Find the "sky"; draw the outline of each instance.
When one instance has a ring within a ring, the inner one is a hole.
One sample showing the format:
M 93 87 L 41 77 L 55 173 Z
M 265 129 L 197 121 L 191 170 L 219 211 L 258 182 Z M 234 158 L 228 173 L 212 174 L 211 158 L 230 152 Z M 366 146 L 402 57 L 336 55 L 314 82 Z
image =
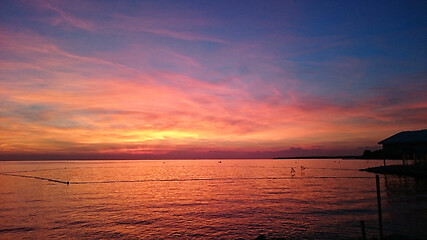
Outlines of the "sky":
M 377 142 L 400 131 L 427 129 L 427 1 L 237 1 L 44 1 L 2 0 L 0 10 L 0 159 L 75 158 L 139 158 L 143 159 L 176 158 L 260 158 L 300 156 L 361 154 L 363 150 L 380 148 Z

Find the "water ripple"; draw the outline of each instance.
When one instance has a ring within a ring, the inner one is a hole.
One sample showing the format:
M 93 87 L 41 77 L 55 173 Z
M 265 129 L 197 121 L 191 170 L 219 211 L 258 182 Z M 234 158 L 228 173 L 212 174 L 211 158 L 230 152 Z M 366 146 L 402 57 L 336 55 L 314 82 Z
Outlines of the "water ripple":
M 33 231 L 37 229 L 30 227 L 18 227 L 16 228 L 10 228 L 0 229 L 0 233 L 17 232 L 24 232 Z

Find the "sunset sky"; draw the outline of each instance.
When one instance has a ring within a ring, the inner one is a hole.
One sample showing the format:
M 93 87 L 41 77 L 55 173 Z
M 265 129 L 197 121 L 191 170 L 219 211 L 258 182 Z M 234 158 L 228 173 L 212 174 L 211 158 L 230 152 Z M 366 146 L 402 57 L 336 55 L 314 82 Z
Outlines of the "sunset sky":
M 0 158 L 68 158 L 100 158 L 105 157 L 132 158 L 196 158 L 257 157 L 361 154 L 364 149 L 378 147 L 377 142 L 400 131 L 427 129 L 427 1 L 149 1 L 1 1 L 0 12 Z

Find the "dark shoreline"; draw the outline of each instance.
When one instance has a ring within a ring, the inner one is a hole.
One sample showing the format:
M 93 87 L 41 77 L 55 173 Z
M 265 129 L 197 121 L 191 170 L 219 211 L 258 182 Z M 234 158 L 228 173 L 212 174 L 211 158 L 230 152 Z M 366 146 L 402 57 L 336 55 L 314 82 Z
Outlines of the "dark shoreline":
M 360 159 L 365 160 L 360 156 L 309 156 L 307 157 L 276 157 L 272 159 Z
M 418 167 L 420 166 L 412 165 L 389 165 L 387 166 L 381 166 L 368 168 L 364 169 L 360 169 L 359 171 L 363 171 L 381 174 L 391 174 L 403 176 L 407 176 L 418 177 L 427 178 L 427 169 Z
M 286 157 L 282 158 L 158 158 L 160 159 L 155 158 L 149 159 L 127 158 L 70 158 L 60 158 L 28 159 L 0 159 L 0 162 L 5 161 L 107 161 L 112 160 L 112 161 L 116 160 L 131 161 L 145 161 L 145 160 L 149 161 L 153 160 L 157 161 L 157 160 L 161 161 L 176 160 L 226 160 L 230 159 L 235 160 L 277 160 L 284 159 L 282 160 L 311 159 L 339 159 L 343 160 L 347 159 L 358 160 L 367 160 L 360 158 L 352 158 L 332 157 Z M 380 160 L 378 159 L 370 159 L 373 160 Z
M 76 158 L 72 159 L 68 158 L 60 159 L 0 159 L 0 162 L 15 161 L 19 162 L 20 161 L 115 161 L 119 160 L 124 161 L 159 161 L 182 160 L 236 160 L 279 160 L 284 159 L 282 160 L 313 159 L 320 159 L 318 160 L 327 159 L 337 159 L 344 160 L 348 159 L 355 160 L 365 160 L 367 159 L 355 158 L 351 158 L 329 157 L 321 157 L 319 158 L 315 157 L 295 157 L 290 158 L 175 158 L 153 159 L 140 159 L 134 158 L 136 159 L 130 158 L 108 158 L 100 159 L 102 158 L 84 159 L 80 159 Z M 374 160 L 379 160 L 377 159 L 371 159 Z

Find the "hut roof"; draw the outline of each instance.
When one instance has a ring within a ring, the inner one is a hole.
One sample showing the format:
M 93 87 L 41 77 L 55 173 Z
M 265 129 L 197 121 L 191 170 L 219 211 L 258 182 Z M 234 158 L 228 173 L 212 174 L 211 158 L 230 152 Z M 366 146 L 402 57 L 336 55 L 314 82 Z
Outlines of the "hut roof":
M 377 143 L 380 144 L 385 144 L 406 143 L 427 143 L 427 129 L 423 129 L 425 130 L 411 131 L 406 131 L 398 133 L 379 142 Z

